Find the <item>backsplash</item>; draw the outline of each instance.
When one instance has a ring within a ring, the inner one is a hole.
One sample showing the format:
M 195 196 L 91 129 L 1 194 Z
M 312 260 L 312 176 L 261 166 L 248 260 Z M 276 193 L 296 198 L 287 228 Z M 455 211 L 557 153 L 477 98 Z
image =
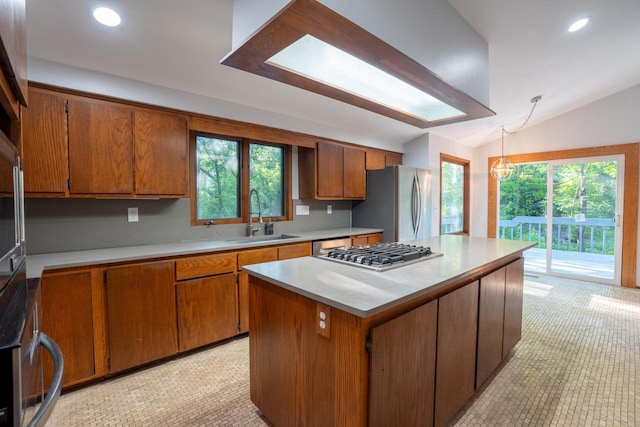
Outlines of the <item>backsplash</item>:
M 140 199 L 124 200 L 78 199 L 27 199 L 25 203 L 27 250 L 28 254 L 32 254 L 175 242 L 187 240 L 215 240 L 246 236 L 246 223 L 242 224 L 201 226 L 191 227 L 190 222 L 190 199 L 171 199 L 149 200 Z M 294 221 L 274 222 L 274 234 L 293 234 L 297 231 L 316 230 L 334 228 L 349 227 L 351 219 L 351 201 L 341 201 L 294 200 Z M 138 207 L 139 222 L 127 222 L 127 210 L 131 207 Z M 297 205 L 309 206 L 309 215 L 295 215 Z M 332 205 L 332 214 L 327 214 L 327 205 Z

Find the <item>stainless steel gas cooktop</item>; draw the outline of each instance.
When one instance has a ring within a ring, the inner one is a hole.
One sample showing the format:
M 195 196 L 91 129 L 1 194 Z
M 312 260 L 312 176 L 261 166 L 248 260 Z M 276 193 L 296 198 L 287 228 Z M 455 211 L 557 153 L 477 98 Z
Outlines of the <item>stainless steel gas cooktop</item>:
M 442 253 L 432 252 L 430 247 L 419 246 L 399 243 L 379 243 L 377 244 L 368 246 L 354 247 L 347 249 L 335 249 L 330 251 L 324 255 L 318 257 L 322 259 L 348 264 L 377 271 L 383 271 L 408 265 L 444 255 Z

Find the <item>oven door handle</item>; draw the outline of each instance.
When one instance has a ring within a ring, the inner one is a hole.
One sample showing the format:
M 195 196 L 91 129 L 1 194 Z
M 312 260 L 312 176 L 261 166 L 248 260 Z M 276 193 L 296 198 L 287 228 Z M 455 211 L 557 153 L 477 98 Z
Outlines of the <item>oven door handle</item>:
M 27 427 L 40 427 L 45 425 L 53 410 L 61 391 L 64 366 L 64 361 L 62 353 L 56 342 L 44 333 L 40 333 L 39 341 L 41 346 L 45 348 L 50 354 L 53 360 L 54 366 L 54 372 L 52 381 L 48 391 L 40 407 Z

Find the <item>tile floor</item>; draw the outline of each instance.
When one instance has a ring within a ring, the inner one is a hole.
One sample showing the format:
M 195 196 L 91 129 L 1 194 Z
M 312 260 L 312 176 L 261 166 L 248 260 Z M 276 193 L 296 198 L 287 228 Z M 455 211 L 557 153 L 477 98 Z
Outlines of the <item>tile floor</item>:
M 546 277 L 538 278 L 527 276 L 525 282 L 523 338 L 498 370 L 451 423 L 458 426 L 640 426 L 640 291 L 605 285 Z M 248 338 L 240 338 L 209 349 L 131 374 L 65 394 L 60 398 L 48 426 L 269 426 L 249 399 L 248 358 Z

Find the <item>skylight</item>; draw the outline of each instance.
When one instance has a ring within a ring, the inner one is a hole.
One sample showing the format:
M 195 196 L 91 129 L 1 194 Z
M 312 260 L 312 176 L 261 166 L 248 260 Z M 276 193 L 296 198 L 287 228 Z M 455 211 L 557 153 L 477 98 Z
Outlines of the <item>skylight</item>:
M 331 86 L 423 120 L 432 121 L 464 116 L 465 114 L 415 87 L 351 55 L 308 34 L 267 59 L 266 63 Z

